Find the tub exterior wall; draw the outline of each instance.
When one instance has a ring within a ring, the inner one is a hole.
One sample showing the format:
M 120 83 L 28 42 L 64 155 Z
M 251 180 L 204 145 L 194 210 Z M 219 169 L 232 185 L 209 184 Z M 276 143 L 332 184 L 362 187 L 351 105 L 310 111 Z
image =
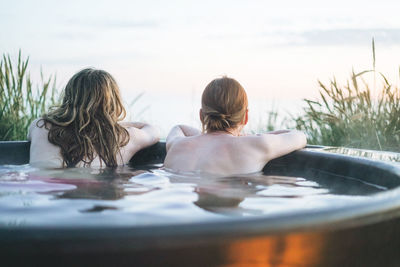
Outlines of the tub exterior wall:
M 400 258 L 398 251 L 400 244 L 400 227 L 396 227 L 400 222 L 396 219 L 383 223 L 354 228 L 343 229 L 338 231 L 325 230 L 321 231 L 305 231 L 247 237 L 226 238 L 221 240 L 210 238 L 192 240 L 192 242 L 177 242 L 184 245 L 167 246 L 168 240 L 153 240 L 152 248 L 142 248 L 137 245 L 137 240 L 119 240 L 101 242 L 101 240 L 71 240 L 67 243 L 60 243 L 55 240 L 41 240 L 39 235 L 34 242 L 22 244 L 16 243 L 11 240 L 7 242 L 2 241 L 0 247 L 0 255 L 4 266 L 200 266 L 224 266 L 228 267 L 251 266 L 322 266 L 326 267 L 335 266 L 366 266 L 399 266 Z

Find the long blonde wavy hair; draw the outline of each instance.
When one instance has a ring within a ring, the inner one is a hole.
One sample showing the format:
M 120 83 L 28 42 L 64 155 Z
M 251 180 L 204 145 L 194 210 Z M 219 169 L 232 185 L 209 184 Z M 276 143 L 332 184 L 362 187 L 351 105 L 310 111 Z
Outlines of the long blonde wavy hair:
M 208 84 L 202 94 L 201 119 L 203 130 L 203 132 L 228 131 L 237 127 L 244 119 L 246 115 L 248 104 L 247 94 L 239 82 L 234 79 L 225 76 L 221 78 L 215 79 Z
M 119 89 L 117 84 L 113 77 L 108 73 L 102 70 L 88 68 L 80 71 L 73 76 L 66 85 L 62 102 L 60 106 L 54 107 L 46 114 L 42 116 L 45 127 L 49 130 L 48 137 L 49 142 L 60 147 L 64 167 L 75 167 L 79 162 L 83 162 L 85 167 L 89 166 L 97 155 L 108 167 L 114 167 L 118 165 L 117 155 L 120 155 L 120 147 L 125 146 L 129 141 L 129 134 L 125 128 L 117 123 L 126 117 L 126 112 L 121 100 Z

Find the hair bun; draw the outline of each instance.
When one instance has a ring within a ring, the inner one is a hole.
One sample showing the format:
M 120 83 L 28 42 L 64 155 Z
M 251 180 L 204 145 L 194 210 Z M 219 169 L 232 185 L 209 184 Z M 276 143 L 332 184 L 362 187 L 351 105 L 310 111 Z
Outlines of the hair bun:
M 248 101 L 247 100 L 247 96 L 242 86 L 235 80 L 224 76 L 221 78 L 215 79 L 208 84 L 202 94 L 202 120 L 203 132 L 222 131 L 226 131 L 227 129 L 234 128 L 241 124 L 245 119 Z
M 230 116 L 229 115 L 217 112 L 210 112 L 205 115 L 207 115 L 214 119 L 219 120 L 224 120 L 229 119 Z

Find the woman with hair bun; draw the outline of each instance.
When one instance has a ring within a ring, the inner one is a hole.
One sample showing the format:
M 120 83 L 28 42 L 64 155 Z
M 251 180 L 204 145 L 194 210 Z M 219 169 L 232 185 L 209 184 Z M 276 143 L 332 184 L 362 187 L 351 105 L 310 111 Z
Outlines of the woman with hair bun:
M 61 105 L 52 108 L 49 112 L 33 122 L 29 127 L 28 138 L 31 142 L 30 153 L 30 164 L 35 166 L 50 167 L 114 167 L 128 163 L 130 159 L 137 151 L 158 141 L 158 131 L 152 126 L 138 122 L 122 122 L 126 115 L 125 107 L 123 107 L 117 83 L 110 74 L 102 70 L 88 68 L 80 71 L 73 76 L 66 85 Z
M 177 125 L 170 132 L 166 140 L 167 154 L 164 164 L 165 168 L 175 172 L 195 172 L 208 173 L 222 176 L 251 173 L 261 171 L 268 161 L 294 151 L 306 147 L 306 136 L 300 131 L 283 130 L 254 135 L 243 135 L 242 130 L 248 121 L 248 102 L 246 93 L 240 83 L 231 78 L 223 77 L 209 82 L 202 95 L 202 105 L 200 111 L 200 119 L 202 123 L 202 131 L 185 125 Z

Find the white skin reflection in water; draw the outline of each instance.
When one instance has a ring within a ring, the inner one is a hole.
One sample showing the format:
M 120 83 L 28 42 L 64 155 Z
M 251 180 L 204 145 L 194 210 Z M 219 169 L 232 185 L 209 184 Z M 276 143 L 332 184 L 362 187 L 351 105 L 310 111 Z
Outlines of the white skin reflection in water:
M 198 194 L 198 199 L 193 203 L 197 206 L 207 211 L 213 212 L 221 214 L 241 216 L 246 215 L 259 215 L 263 214 L 263 210 L 243 207 L 239 206 L 245 199 L 257 197 L 257 192 L 258 192 L 273 185 L 283 185 L 288 188 L 296 188 L 298 182 L 304 180 L 303 178 L 284 176 L 267 176 L 260 173 L 243 176 L 236 176 L 212 179 L 212 177 L 205 182 L 201 182 L 199 181 L 194 191 Z M 292 194 L 296 195 L 296 190 L 292 190 Z
M 306 138 L 303 132 L 288 130 L 273 131 L 265 134 L 243 135 L 242 130 L 248 121 L 248 104 L 246 92 L 236 80 L 226 77 L 212 80 L 204 90 L 202 97 L 202 106 L 200 110 L 200 118 L 203 127 L 203 131 L 184 125 L 176 125 L 170 132 L 166 140 L 167 154 L 164 165 L 169 170 L 176 172 L 199 172 L 210 173 L 224 176 L 238 174 L 260 172 L 268 161 L 294 151 L 306 147 Z

